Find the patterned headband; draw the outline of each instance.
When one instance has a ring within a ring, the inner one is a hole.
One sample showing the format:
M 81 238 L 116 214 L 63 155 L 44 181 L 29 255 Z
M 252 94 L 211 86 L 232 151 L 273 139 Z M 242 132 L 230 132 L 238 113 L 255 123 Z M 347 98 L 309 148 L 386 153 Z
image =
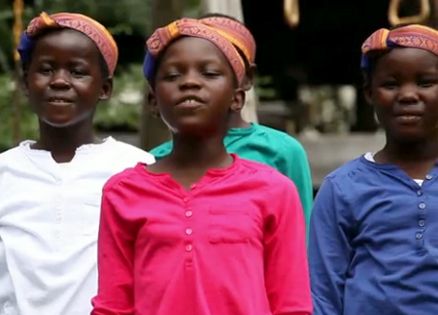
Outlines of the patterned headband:
M 426 26 L 415 24 L 400 27 L 390 30 L 383 28 L 376 31 L 367 38 L 364 42 L 361 49 L 362 53 L 361 68 L 364 69 L 369 69 L 369 53 L 388 50 L 397 47 L 416 48 L 426 50 L 438 56 L 438 31 Z
M 20 43 L 18 47 L 18 51 L 23 61 L 28 61 L 30 57 L 30 52 L 34 44 L 35 44 L 33 38 L 46 29 L 67 28 L 79 31 L 91 39 L 96 45 L 102 55 L 109 70 L 110 76 L 113 76 L 117 64 L 118 56 L 118 48 L 112 36 L 106 28 L 98 22 L 91 18 L 81 14 L 63 12 L 49 15 L 43 11 L 38 17 L 32 19 L 22 36 Z
M 226 17 L 218 16 L 213 16 L 211 17 L 201 18 L 200 21 L 205 24 L 214 28 L 222 35 L 232 42 L 235 46 L 241 50 L 250 65 L 255 63 L 256 45 L 255 40 L 250 31 L 241 23 L 232 19 Z
M 237 79 L 239 84 L 242 82 L 245 72 L 245 65 L 240 55 L 232 43 L 224 36 L 211 27 L 195 19 L 183 18 L 184 19 L 177 20 L 164 27 L 157 29 L 149 38 L 146 43 L 147 51 L 143 68 L 144 74 L 148 81 L 152 82 L 154 71 L 155 73 L 156 59 L 163 50 L 175 39 L 184 36 L 195 37 L 205 39 L 213 43 L 217 48 L 221 50 L 229 62 Z

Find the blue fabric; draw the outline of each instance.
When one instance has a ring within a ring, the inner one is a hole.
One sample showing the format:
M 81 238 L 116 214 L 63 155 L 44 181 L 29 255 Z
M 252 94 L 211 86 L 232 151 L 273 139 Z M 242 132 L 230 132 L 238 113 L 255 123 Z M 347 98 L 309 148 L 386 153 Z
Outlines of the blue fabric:
M 34 44 L 34 40 L 29 37 L 24 31 L 21 35 L 19 44 L 18 45 L 17 50 L 19 53 L 22 62 L 28 62 L 30 59 L 30 53 L 33 48 Z
M 320 189 L 314 203 L 311 220 L 309 247 L 309 259 L 314 310 L 314 315 L 374 315 L 378 314 L 393 315 L 425 315 L 438 314 L 438 165 L 434 166 L 421 187 L 397 166 L 385 164 L 376 164 L 361 157 L 348 163 L 327 176 Z
M 150 84 L 152 84 L 151 80 L 153 79 L 153 75 L 155 66 L 155 59 L 152 55 L 147 52 L 145 55 L 143 65 L 143 73 L 144 77 L 148 80 Z

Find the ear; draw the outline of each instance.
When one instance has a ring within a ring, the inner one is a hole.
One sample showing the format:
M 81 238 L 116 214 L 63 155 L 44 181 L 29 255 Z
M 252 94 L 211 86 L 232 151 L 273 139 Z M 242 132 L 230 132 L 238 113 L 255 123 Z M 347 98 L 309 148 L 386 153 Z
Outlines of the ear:
M 111 96 L 113 88 L 113 78 L 111 77 L 109 77 L 105 79 L 102 85 L 101 92 L 99 96 L 99 100 L 108 100 Z
M 248 68 L 243 82 L 242 85 L 243 90 L 246 91 L 250 90 L 254 83 L 254 81 L 256 70 L 256 66 L 255 64 L 251 64 Z
M 159 112 L 155 94 L 154 93 L 152 89 L 150 89 L 147 96 L 148 103 L 150 107 L 150 111 L 153 117 L 158 118 L 160 117 L 160 113 Z
M 241 88 L 237 88 L 235 91 L 235 92 L 231 101 L 231 103 L 230 110 L 234 112 L 240 112 L 242 109 L 244 105 L 245 101 L 245 91 Z
M 373 105 L 372 96 L 372 94 L 371 87 L 369 83 L 367 83 L 363 85 L 363 89 L 364 97 L 366 101 L 369 105 Z
M 27 97 L 29 97 L 29 88 L 28 84 L 27 79 L 24 75 L 21 81 L 21 84 L 20 84 L 24 94 Z

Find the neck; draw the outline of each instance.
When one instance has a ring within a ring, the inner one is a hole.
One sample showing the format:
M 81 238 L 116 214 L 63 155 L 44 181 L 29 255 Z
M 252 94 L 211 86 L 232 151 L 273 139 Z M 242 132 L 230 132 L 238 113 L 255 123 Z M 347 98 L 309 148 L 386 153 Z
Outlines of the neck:
M 173 150 L 169 158 L 177 168 L 186 168 L 188 169 L 193 168 L 205 170 L 211 168 L 219 167 L 223 166 L 223 161 L 227 159 L 228 155 L 223 144 L 223 137 L 221 136 L 215 137 L 195 138 L 186 138 L 182 139 L 178 135 L 174 135 L 173 140 Z
M 92 128 L 91 123 L 81 126 L 76 125 L 68 127 L 59 128 L 48 125 L 40 121 L 40 137 L 33 147 L 39 149 L 50 151 L 55 161 L 60 162 L 68 162 L 72 160 L 78 147 L 85 144 L 96 143 L 100 142 L 96 137 Z
M 404 143 L 390 141 L 386 143 L 385 147 L 376 154 L 375 158 L 378 163 L 388 163 L 397 165 L 413 178 L 423 178 L 433 166 L 438 157 L 438 139 L 428 139 L 430 140 Z
M 244 120 L 241 116 L 240 112 L 238 113 L 232 113 L 230 116 L 229 125 L 228 123 L 228 128 L 249 128 L 250 126 L 250 124 Z

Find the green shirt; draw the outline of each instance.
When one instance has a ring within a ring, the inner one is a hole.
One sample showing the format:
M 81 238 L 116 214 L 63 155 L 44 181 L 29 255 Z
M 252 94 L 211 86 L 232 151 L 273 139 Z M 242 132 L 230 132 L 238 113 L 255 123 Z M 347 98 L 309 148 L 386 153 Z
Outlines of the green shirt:
M 235 153 L 241 157 L 266 164 L 273 167 L 283 174 L 290 178 L 296 185 L 303 207 L 306 224 L 308 228 L 310 218 L 313 196 L 313 190 L 310 169 L 306 153 L 303 147 L 296 139 L 285 133 L 262 125 L 252 123 L 249 128 L 231 128 L 224 139 L 225 146 L 230 153 Z M 170 153 L 172 149 L 172 142 L 168 141 L 149 151 L 158 159 L 162 158 Z

